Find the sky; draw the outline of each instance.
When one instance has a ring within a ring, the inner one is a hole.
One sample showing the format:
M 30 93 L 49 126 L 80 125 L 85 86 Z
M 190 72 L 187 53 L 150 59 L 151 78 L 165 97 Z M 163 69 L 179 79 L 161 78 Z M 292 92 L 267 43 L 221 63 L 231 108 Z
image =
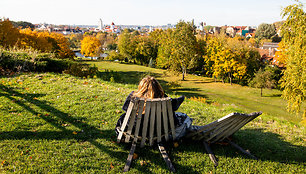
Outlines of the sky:
M 5 17 L 15 21 L 25 21 L 37 24 L 41 23 L 75 25 L 98 25 L 100 17 L 105 25 L 113 22 L 118 25 L 147 25 L 152 26 L 174 24 L 181 20 L 188 21 L 194 20 L 197 26 L 200 22 L 204 22 L 208 25 L 219 26 L 227 25 L 248 26 L 257 26 L 262 23 L 271 23 L 282 20 L 281 13 L 282 8 L 295 3 L 293 0 L 255 0 L 251 1 L 245 0 L 0 0 L 0 17 Z M 301 0 L 301 2 L 305 4 L 305 0 Z

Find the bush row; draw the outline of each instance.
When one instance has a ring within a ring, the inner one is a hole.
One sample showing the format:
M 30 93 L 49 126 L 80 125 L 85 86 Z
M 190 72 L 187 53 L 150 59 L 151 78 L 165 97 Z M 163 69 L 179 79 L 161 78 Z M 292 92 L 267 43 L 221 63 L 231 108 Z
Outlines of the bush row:
M 35 53 L 17 52 L 13 52 L 2 50 L 0 50 L 0 75 L 9 75 L 13 73 L 24 72 L 51 72 L 60 73 L 64 72 L 75 76 L 84 77 L 93 76 L 97 73 L 98 69 L 95 67 L 91 67 L 87 64 L 65 59 L 58 59 L 54 58 L 54 54 L 50 53 Z

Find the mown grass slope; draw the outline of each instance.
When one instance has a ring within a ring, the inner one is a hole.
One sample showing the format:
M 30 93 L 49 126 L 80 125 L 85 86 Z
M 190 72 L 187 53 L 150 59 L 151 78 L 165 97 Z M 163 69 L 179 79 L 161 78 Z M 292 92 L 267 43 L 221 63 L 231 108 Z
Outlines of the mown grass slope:
M 302 121 L 302 110 L 298 116 L 293 113 L 288 113 L 286 109 L 287 105 L 286 101 L 281 98 L 281 91 L 274 89 L 263 89 L 263 97 L 260 96 L 260 89 L 252 88 L 235 84 L 231 85 L 229 83 L 215 82 L 215 79 L 188 74 L 185 81 L 181 81 L 181 74 L 176 74 L 168 72 L 165 70 L 151 68 L 137 65 L 127 64 L 122 64 L 113 62 L 103 61 L 96 62 L 88 61 L 88 63 L 93 64 L 101 70 L 103 75 L 105 70 L 110 70 L 115 71 L 111 74 L 115 75 L 115 81 L 125 83 L 137 84 L 140 78 L 148 74 L 154 76 L 162 83 L 168 93 L 172 93 L 189 97 L 202 97 L 206 98 L 208 102 L 216 102 L 220 104 L 227 104 L 235 106 L 245 112 L 261 111 L 274 117 L 283 119 L 292 122 L 297 123 Z M 176 87 L 173 88 L 171 84 L 176 84 Z M 304 103 L 302 108 L 306 107 Z
M 122 114 L 121 107 L 126 97 L 131 91 L 136 89 L 136 85 L 132 83 L 128 84 L 105 81 L 99 78 L 89 79 L 77 78 L 69 75 L 48 73 L 40 74 L 31 73 L 10 77 L 0 77 L 0 173 L 117 173 L 122 171 L 129 151 L 130 145 L 115 143 L 116 138 L 114 127 L 118 118 Z M 234 141 L 249 150 L 261 160 L 251 160 L 230 146 L 216 145 L 212 147 L 219 160 L 219 166 L 215 169 L 200 142 L 183 142 L 176 148 L 170 143 L 167 148 L 178 173 L 208 173 L 212 172 L 223 173 L 305 173 L 305 129 L 298 124 L 294 124 L 264 114 L 248 124 L 234 135 Z M 209 104 L 187 99 L 178 111 L 186 113 L 193 118 L 195 124 L 204 125 L 230 113 L 242 110 L 233 105 Z M 169 172 L 161 156 L 156 148 L 146 147 L 142 149 L 136 147 L 137 159 L 133 161 L 130 173 L 165 173 Z M 169 95 L 174 98 L 178 95 Z M 145 160 L 146 164 L 142 165 Z

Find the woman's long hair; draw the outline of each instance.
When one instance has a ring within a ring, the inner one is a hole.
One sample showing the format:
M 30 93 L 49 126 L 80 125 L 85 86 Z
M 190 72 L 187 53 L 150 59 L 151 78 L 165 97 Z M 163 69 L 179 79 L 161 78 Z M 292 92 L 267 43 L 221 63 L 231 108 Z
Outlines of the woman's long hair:
M 153 99 L 154 98 L 160 98 L 164 97 L 164 91 L 160 84 L 159 83 L 154 77 L 148 76 L 144 78 L 139 82 L 138 89 L 135 93 L 134 91 L 134 97 L 145 98 Z

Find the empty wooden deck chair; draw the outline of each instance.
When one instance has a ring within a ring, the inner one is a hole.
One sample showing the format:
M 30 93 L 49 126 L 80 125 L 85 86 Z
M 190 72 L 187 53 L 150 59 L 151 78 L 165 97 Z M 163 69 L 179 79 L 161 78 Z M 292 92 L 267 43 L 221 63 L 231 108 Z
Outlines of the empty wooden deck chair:
M 218 164 L 217 160 L 210 147 L 209 144 L 225 141 L 227 142 L 244 153 L 255 159 L 257 158 L 251 154 L 247 151 L 243 149 L 239 146 L 228 139 L 228 138 L 241 128 L 246 124 L 262 114 L 261 112 L 255 112 L 250 114 L 232 113 L 211 123 L 201 127 L 202 128 L 192 131 L 192 128 L 190 131 L 186 136 L 186 138 L 190 138 L 190 139 L 203 141 L 205 148 L 208 153 L 210 158 L 214 163 L 215 166 L 219 165 Z
M 167 141 L 175 139 L 175 130 L 171 99 L 169 98 L 149 99 L 137 98 L 131 101 L 128 108 L 126 115 L 124 119 L 117 138 L 117 142 L 123 141 L 127 143 L 132 143 L 131 149 L 129 154 L 127 160 L 126 164 L 124 168 L 124 172 L 128 171 L 130 167 L 135 149 L 136 148 L 136 144 L 140 144 L 140 147 L 144 147 L 145 143 L 152 147 L 153 144 L 157 144 L 159 148 L 160 152 L 168 167 L 171 171 L 176 172 L 172 164 L 162 143 L 163 141 Z

